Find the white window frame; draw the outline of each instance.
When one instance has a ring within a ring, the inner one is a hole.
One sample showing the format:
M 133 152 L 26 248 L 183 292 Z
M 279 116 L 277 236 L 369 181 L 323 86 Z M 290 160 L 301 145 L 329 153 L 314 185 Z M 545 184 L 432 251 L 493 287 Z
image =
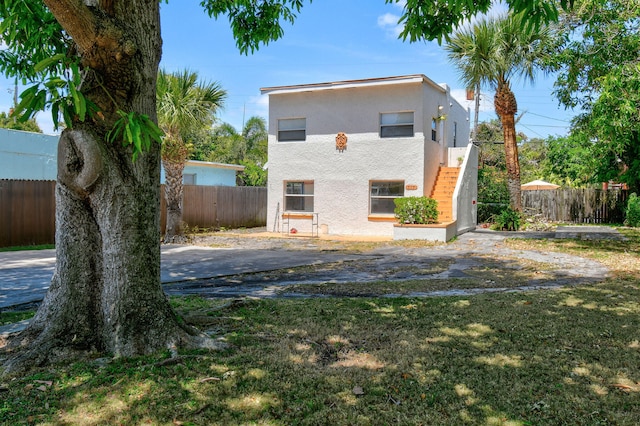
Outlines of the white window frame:
M 291 213 L 310 213 L 314 211 L 314 201 L 315 184 L 313 180 L 291 180 L 283 182 L 284 212 Z M 298 202 L 302 201 L 303 209 L 291 208 L 290 202 L 293 203 L 295 198 Z M 300 187 L 300 193 L 295 189 L 298 184 Z M 310 206 L 309 203 L 309 198 L 310 200 Z
M 405 180 L 370 180 L 369 185 L 369 215 L 382 215 L 393 216 L 394 214 L 393 209 L 391 212 L 385 211 L 373 211 L 374 207 L 373 199 L 392 199 L 400 198 L 405 196 Z M 391 195 L 387 193 L 379 194 L 374 194 L 374 187 L 380 184 L 391 184 L 400 185 L 401 190 L 400 194 Z
M 380 127 L 379 132 L 380 138 L 391 138 L 414 137 L 415 133 L 414 127 L 415 125 L 415 115 L 414 111 L 397 111 L 395 112 L 386 112 L 380 113 L 379 120 L 379 125 Z M 409 114 L 410 116 L 410 120 L 408 120 Z
M 278 119 L 277 141 L 280 142 L 302 142 L 306 141 L 306 117 L 296 117 L 294 118 L 284 118 Z M 299 136 L 301 132 L 303 136 Z
M 438 142 L 438 119 L 434 117 L 431 122 L 431 140 L 435 142 Z

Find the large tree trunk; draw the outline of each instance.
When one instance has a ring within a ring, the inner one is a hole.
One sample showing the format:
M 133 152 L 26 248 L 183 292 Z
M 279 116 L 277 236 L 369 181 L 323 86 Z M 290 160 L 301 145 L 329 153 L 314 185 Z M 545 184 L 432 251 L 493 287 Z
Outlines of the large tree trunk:
M 183 233 L 182 218 L 183 190 L 183 171 L 186 164 L 182 161 L 177 161 L 162 160 L 165 172 L 165 194 L 167 210 L 164 243 L 179 243 L 184 242 L 185 238 Z
M 515 114 L 517 111 L 517 104 L 516 99 L 507 82 L 503 82 L 498 85 L 494 100 L 495 109 L 501 120 L 504 134 L 504 143 L 505 157 L 507 169 L 507 182 L 510 198 L 510 202 L 511 208 L 517 211 L 522 211 L 520 168 L 519 164 L 515 124 Z
M 180 346 L 207 346 L 210 342 L 203 336 L 179 324 L 161 288 L 160 281 L 159 183 L 160 165 L 160 147 L 156 145 L 133 162 L 131 146 L 105 141 L 105 135 L 117 118 L 116 110 L 135 111 L 155 119 L 155 84 L 161 48 L 158 0 L 102 0 L 99 8 L 87 7 L 75 0 L 45 0 L 46 4 L 76 43 L 86 73 L 81 91 L 101 109 L 102 114 L 63 132 L 59 142 L 58 177 L 56 192 L 56 267 L 50 289 L 29 327 L 10 342 L 9 349 L 15 352 L 5 365 L 6 371 L 13 372 L 65 358 L 71 355 L 95 350 L 116 356 L 132 356 Z

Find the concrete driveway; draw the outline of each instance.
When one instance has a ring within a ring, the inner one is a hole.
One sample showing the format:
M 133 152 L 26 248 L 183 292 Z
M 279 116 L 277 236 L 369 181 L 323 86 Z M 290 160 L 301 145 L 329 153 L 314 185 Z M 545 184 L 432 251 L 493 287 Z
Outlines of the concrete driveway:
M 161 280 L 163 284 L 213 278 L 232 275 L 256 273 L 291 268 L 306 265 L 313 265 L 351 260 L 366 256 L 344 254 L 314 250 L 302 250 L 215 248 L 197 246 L 165 245 L 161 247 Z M 55 250 L 39 250 L 35 251 L 0 252 L 0 309 L 13 306 L 38 302 L 42 300 L 49 286 L 55 268 Z
M 606 268 L 594 261 L 564 254 L 515 251 L 506 248 L 502 242 L 506 237 L 536 238 L 623 239 L 615 228 L 596 226 L 560 227 L 554 232 L 493 232 L 479 229 L 462 235 L 453 243 L 421 248 L 409 248 L 391 244 L 360 254 L 321 249 L 315 244 L 320 240 L 249 237 L 238 239 L 231 236 L 214 237 L 206 246 L 178 245 L 162 245 L 161 250 L 161 278 L 165 292 L 171 295 L 197 294 L 212 297 L 234 297 L 239 296 L 276 297 L 278 289 L 294 278 L 298 283 L 368 281 L 410 278 L 410 274 L 394 275 L 389 271 L 414 269 L 422 264 L 426 268 L 435 259 L 450 259 L 452 263 L 443 274 L 419 276 L 413 278 L 459 278 L 464 276 L 464 270 L 473 267 L 469 263 L 478 256 L 489 256 L 497 259 L 511 256 L 555 265 L 554 278 L 547 285 L 565 285 L 569 283 L 591 282 L 603 279 L 607 273 Z M 55 266 L 55 250 L 0 252 L 0 309 L 42 301 L 49 285 Z M 271 280 L 253 274 L 339 262 L 344 265 L 328 275 L 316 274 L 304 270 L 290 276 L 278 276 Z M 232 247 L 210 247 L 217 244 L 232 244 Z M 345 267 L 348 263 L 359 265 L 361 269 Z

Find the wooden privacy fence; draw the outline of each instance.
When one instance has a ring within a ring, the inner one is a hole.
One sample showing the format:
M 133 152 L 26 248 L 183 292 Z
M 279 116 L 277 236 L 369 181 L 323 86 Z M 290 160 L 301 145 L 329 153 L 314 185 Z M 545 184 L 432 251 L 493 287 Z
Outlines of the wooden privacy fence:
M 42 244 L 53 244 L 55 236 L 55 181 L 34 181 L 0 180 L 0 247 Z M 209 228 L 225 227 L 230 228 L 264 226 L 266 221 L 267 189 L 262 187 L 242 187 L 198 186 L 184 185 L 183 219 L 190 227 Z M 165 216 L 164 185 L 161 194 L 161 216 L 162 230 L 164 230 Z
M 522 191 L 522 201 L 523 209 L 527 213 L 540 215 L 544 218 L 551 221 L 581 223 L 623 223 L 625 216 L 625 210 L 628 197 L 628 191 L 622 190 L 578 189 L 558 189 L 556 190 L 532 190 Z
M 55 235 L 55 181 L 34 181 L 0 180 L 0 247 L 5 247 L 25 245 L 53 244 Z
M 263 187 L 199 186 L 193 185 L 184 185 L 183 220 L 189 227 L 210 228 L 222 228 L 255 227 L 266 225 L 267 189 Z M 162 185 L 161 202 L 161 230 L 164 231 L 166 222 L 166 204 L 164 196 L 164 185 Z

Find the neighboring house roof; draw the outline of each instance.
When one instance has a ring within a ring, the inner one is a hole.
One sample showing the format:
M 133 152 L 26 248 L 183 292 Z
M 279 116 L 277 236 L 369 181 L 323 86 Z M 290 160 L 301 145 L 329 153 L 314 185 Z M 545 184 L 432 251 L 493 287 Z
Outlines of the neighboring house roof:
M 239 171 L 243 171 L 245 168 L 245 166 L 232 164 L 219 163 L 215 162 L 211 162 L 192 160 L 188 160 L 185 164 L 190 166 L 199 167 L 208 167 L 222 169 L 229 169 Z
M 535 180 L 522 185 L 521 186 L 521 190 L 549 190 L 556 189 L 560 188 L 560 186 L 555 184 L 550 183 L 542 180 Z
M 414 75 L 396 76 L 353 80 L 349 80 L 332 82 L 307 84 L 283 86 L 267 87 L 260 89 L 262 94 L 268 94 L 291 93 L 308 91 L 313 90 L 321 90 L 342 89 L 358 87 L 367 87 L 383 85 L 415 83 L 426 83 L 446 94 L 448 88 L 446 84 L 440 85 L 434 82 L 423 74 L 412 74 Z

